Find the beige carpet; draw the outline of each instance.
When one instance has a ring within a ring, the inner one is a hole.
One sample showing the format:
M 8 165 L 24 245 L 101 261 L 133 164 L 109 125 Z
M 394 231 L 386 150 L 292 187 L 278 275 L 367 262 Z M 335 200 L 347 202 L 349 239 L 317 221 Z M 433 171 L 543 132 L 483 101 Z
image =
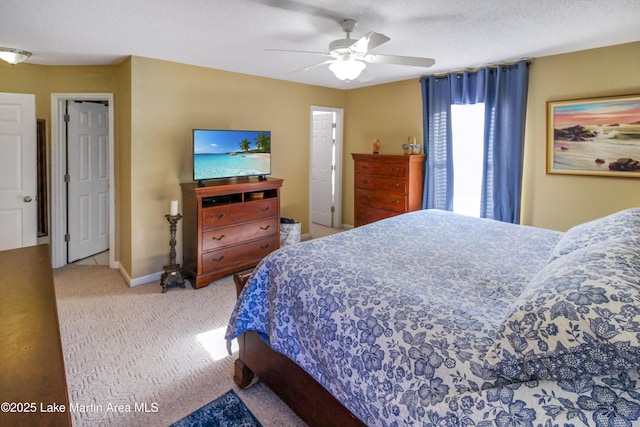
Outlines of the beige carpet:
M 180 419 L 233 388 L 264 426 L 304 426 L 301 420 L 265 386 L 259 382 L 246 390 L 239 390 L 232 380 L 232 367 L 237 354 L 230 356 L 226 353 L 226 342 L 223 338 L 229 316 L 235 301 L 235 287 L 230 275 L 198 290 L 187 285 L 185 289 L 173 288 L 163 295 L 158 282 L 129 288 L 118 272 L 103 266 L 69 265 L 54 271 L 60 326 L 74 426 L 166 426 Z

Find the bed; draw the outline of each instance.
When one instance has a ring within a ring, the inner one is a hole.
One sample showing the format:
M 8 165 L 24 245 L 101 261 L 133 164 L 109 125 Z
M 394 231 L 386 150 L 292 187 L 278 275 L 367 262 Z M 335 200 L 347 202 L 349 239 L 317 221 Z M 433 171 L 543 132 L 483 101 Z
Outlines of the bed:
M 572 228 L 565 233 L 430 210 L 408 213 L 323 238 L 284 247 L 263 259 L 242 288 L 227 329 L 227 339 L 238 338 L 240 347 L 235 376 L 237 384 L 247 386 L 254 372 L 310 425 L 359 425 L 382 426 L 417 425 L 536 426 L 589 425 L 626 426 L 640 421 L 640 209 L 629 209 Z

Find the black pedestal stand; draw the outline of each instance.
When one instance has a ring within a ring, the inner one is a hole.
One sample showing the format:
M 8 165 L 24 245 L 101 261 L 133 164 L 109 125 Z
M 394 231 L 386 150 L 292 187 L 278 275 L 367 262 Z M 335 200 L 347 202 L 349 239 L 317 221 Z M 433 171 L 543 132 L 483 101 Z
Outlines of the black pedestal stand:
M 177 226 L 177 222 L 183 217 L 179 214 L 175 215 L 165 215 L 165 216 L 170 224 L 170 231 L 171 235 L 170 244 L 170 264 L 164 267 L 165 270 L 161 277 L 160 283 L 162 287 L 162 293 L 165 293 L 168 287 L 175 286 L 180 286 L 181 288 L 185 288 L 185 281 L 183 277 L 181 265 L 176 263 L 176 253 L 175 248 L 176 242 L 175 238 Z

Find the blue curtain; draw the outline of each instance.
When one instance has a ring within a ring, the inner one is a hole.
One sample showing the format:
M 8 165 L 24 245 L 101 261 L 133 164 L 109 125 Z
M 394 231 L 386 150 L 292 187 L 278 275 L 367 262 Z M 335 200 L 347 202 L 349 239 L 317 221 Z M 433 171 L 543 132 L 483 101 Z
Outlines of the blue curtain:
M 452 142 L 450 113 L 452 104 L 469 104 L 485 102 L 484 167 L 482 184 L 481 217 L 515 223 L 519 223 L 525 121 L 528 80 L 528 62 L 522 61 L 515 64 L 483 69 L 472 72 L 453 73 L 445 76 L 432 76 L 421 79 L 423 103 L 423 120 L 425 140 L 425 151 L 428 155 L 425 177 L 423 207 L 452 210 L 454 172 L 451 151 Z
M 423 101 L 425 152 L 428 156 L 425 176 L 423 202 L 423 207 L 447 210 L 453 210 L 453 168 L 451 122 L 451 94 L 447 78 L 432 77 L 428 79 L 421 79 Z

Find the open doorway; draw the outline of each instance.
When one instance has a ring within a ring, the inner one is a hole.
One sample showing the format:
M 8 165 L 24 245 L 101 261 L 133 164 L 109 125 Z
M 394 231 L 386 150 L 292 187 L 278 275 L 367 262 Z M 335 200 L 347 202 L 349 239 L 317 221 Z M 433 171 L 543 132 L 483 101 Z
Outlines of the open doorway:
M 342 154 L 343 118 L 343 110 L 338 108 L 311 106 L 310 129 L 311 152 L 310 167 L 310 225 L 317 224 L 332 228 L 342 228 L 341 211 Z
M 61 267 L 74 260 L 69 257 L 69 248 L 68 241 L 74 237 L 69 237 L 69 225 L 80 224 L 75 216 L 80 212 L 69 212 L 74 202 L 79 202 L 73 210 L 78 211 L 89 207 L 89 202 L 82 206 L 84 196 L 79 193 L 76 187 L 69 190 L 69 168 L 80 168 L 76 173 L 86 174 L 83 168 L 91 162 L 103 181 L 102 188 L 96 196 L 105 209 L 91 213 L 86 212 L 87 217 L 96 216 L 92 220 L 108 243 L 109 255 L 109 267 L 118 268 L 115 256 L 114 168 L 114 111 L 113 94 L 52 94 L 51 117 L 51 234 L 52 264 L 54 268 Z M 85 105 L 86 108 L 74 108 L 74 113 L 87 118 L 90 110 L 97 109 L 96 120 L 102 121 L 102 135 L 92 148 L 80 139 L 79 144 L 69 144 L 69 130 L 67 125 L 69 118 L 69 105 L 78 106 Z M 87 161 L 73 166 L 70 156 L 77 158 L 84 157 Z M 77 229 L 73 232 L 88 234 L 86 229 Z M 70 192 L 75 201 L 69 201 Z M 79 256 L 72 251 L 72 258 Z M 80 155 L 76 152 L 70 150 L 79 150 Z M 82 237 L 77 235 L 76 240 Z

